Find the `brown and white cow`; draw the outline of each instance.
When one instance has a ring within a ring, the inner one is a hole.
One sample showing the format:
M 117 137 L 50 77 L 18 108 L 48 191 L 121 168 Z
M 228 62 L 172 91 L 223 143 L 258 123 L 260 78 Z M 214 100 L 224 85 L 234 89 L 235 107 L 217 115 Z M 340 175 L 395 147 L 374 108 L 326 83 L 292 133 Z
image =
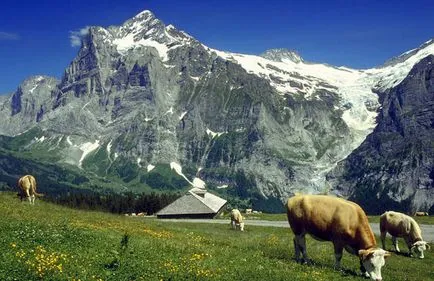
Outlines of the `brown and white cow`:
M 322 195 L 297 195 L 288 199 L 286 207 L 288 220 L 294 235 L 295 259 L 300 262 L 300 251 L 305 262 L 309 261 L 306 251 L 305 235 L 309 234 L 314 238 L 321 241 L 330 241 L 334 244 L 335 262 L 335 268 L 339 269 L 344 247 L 350 253 L 358 256 L 360 260 L 360 268 L 363 274 L 373 280 L 382 280 L 381 269 L 385 263 L 385 257 L 390 256 L 390 253 L 382 249 L 376 247 L 376 241 L 372 230 L 368 222 L 367 216 L 360 206 L 355 203 L 342 199 L 330 196 Z
M 35 178 L 31 175 L 25 175 L 18 180 L 18 187 L 20 191 L 19 195 L 22 201 L 25 196 L 27 198 L 30 203 L 30 204 L 34 204 L 36 195 L 37 196 L 43 196 L 43 194 L 37 193 L 36 190 L 36 182 Z
M 387 211 L 380 216 L 380 227 L 382 246 L 385 250 L 385 238 L 388 232 L 392 237 L 392 242 L 396 251 L 400 252 L 398 245 L 397 237 L 400 237 L 404 239 L 406 243 L 409 250 L 409 255 L 411 256 L 413 252 L 420 258 L 424 258 L 424 251 L 431 246 L 429 246 L 426 241 L 423 241 L 420 228 L 416 221 L 411 217 L 402 213 L 391 211 Z
M 242 231 L 244 231 L 244 225 L 243 218 L 239 210 L 237 209 L 233 209 L 231 212 L 231 225 L 234 230 L 235 230 L 238 228 Z

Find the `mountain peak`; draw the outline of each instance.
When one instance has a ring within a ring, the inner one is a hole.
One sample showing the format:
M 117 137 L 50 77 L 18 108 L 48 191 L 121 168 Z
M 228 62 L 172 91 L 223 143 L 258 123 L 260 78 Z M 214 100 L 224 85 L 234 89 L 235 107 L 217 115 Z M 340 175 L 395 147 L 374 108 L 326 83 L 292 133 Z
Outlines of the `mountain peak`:
M 405 61 L 409 58 L 415 55 L 419 52 L 423 54 L 428 53 L 426 54 L 431 54 L 434 52 L 430 51 L 434 49 L 431 45 L 434 45 L 434 38 L 427 41 L 422 44 L 417 48 L 407 51 L 398 56 L 392 58 L 386 61 L 382 66 L 383 67 L 392 66 Z M 424 51 L 424 49 L 428 49 Z
M 267 50 L 263 53 L 260 56 L 273 61 L 279 62 L 283 62 L 287 60 L 297 63 L 302 62 L 304 61 L 302 57 L 299 55 L 297 51 L 283 48 L 280 48 L 276 49 L 271 49 Z
M 141 12 L 133 17 L 124 22 L 122 26 L 120 27 L 130 32 L 138 32 L 142 30 L 146 30 L 151 28 L 155 26 L 156 25 L 164 25 L 160 20 L 155 17 L 153 13 L 148 10 L 144 10 L 146 11 Z
M 155 18 L 154 14 L 150 11 L 149 10 L 145 10 L 141 12 L 136 15 L 132 18 L 129 20 L 146 20 Z

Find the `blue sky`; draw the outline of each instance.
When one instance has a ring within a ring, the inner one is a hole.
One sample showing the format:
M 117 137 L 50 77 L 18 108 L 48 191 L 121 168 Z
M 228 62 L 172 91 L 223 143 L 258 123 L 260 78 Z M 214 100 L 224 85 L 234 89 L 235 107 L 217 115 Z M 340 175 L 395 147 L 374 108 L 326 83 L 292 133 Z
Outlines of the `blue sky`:
M 26 77 L 40 74 L 61 77 L 65 69 L 78 51 L 78 47 L 71 47 L 71 32 L 77 31 L 86 26 L 96 25 L 100 26 L 119 25 L 143 10 L 150 10 L 166 24 L 172 24 L 177 28 L 185 31 L 206 45 L 216 49 L 251 54 L 259 54 L 269 48 L 287 48 L 297 50 L 305 60 L 326 63 L 339 66 L 343 65 L 355 68 L 367 68 L 382 64 L 385 60 L 411 49 L 434 37 L 434 1 L 388 1 L 376 0 L 343 1 L 300 1 L 278 0 L 261 1 L 251 0 L 184 0 L 141 0 L 106 0 L 102 1 L 82 0 L 57 0 L 21 1 L 7 0 L 2 2 L 0 13 L 0 93 L 13 92 Z

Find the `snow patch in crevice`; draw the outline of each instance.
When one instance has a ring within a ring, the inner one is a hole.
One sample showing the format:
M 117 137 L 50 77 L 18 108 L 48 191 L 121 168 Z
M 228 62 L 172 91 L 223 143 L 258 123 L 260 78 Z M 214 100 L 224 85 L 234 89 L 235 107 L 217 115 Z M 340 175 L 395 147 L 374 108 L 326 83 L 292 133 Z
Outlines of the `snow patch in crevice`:
M 73 146 L 73 144 L 70 138 L 70 136 L 67 136 L 66 140 L 69 145 L 72 146 Z
M 191 184 L 192 184 L 190 180 L 188 180 L 188 179 L 182 172 L 182 168 L 180 164 L 179 166 L 179 164 L 175 162 L 171 162 L 170 164 L 170 167 L 173 171 L 174 169 L 176 173 L 182 177 L 188 182 Z
M 110 156 L 111 153 L 112 141 L 111 139 L 110 142 L 107 144 L 106 149 L 108 155 Z
M 82 154 L 80 159 L 79 162 L 79 166 L 81 169 L 83 160 L 85 159 L 88 154 L 100 147 L 99 140 L 97 140 L 93 143 L 89 142 L 84 143 L 79 146 L 80 150 L 82 150 Z
M 173 107 L 170 107 L 169 110 L 168 109 L 165 113 L 165 115 L 168 114 L 173 114 Z
M 197 177 L 196 176 L 193 180 L 192 186 L 193 185 L 195 187 L 196 187 L 200 188 L 205 189 L 206 185 L 206 183 L 204 181 Z
M 179 120 L 182 120 L 188 112 L 189 111 L 187 111 L 183 112 L 179 117 Z
M 34 93 L 33 92 L 39 85 L 40 84 L 36 84 L 33 88 L 29 90 L 30 93 Z
M 209 135 L 213 138 L 221 136 L 222 135 L 226 133 L 224 132 L 214 132 L 207 128 L 206 131 L 207 135 Z
M 182 172 L 182 166 L 175 162 L 171 162 L 170 165 L 170 167 L 173 171 L 174 169 L 176 173 L 182 177 L 191 185 L 195 187 L 204 189 L 206 185 L 204 181 L 197 177 L 194 178 L 192 183 Z
M 114 162 L 113 161 L 111 158 L 111 152 L 112 144 L 112 140 L 110 140 L 106 147 L 107 156 L 110 163 Z
M 154 165 L 150 164 L 147 166 L 147 172 L 151 172 L 155 167 Z
M 35 137 L 34 140 L 37 142 L 41 143 L 46 139 L 45 136 L 41 136 L 40 138 Z

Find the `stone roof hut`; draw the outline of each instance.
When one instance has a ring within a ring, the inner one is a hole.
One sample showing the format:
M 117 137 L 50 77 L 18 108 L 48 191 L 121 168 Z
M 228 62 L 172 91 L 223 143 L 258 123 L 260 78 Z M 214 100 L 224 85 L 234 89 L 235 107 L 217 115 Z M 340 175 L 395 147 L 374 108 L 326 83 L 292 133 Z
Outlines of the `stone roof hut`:
M 186 194 L 156 213 L 157 218 L 214 218 L 218 214 L 219 214 L 228 201 L 208 192 L 206 189 L 196 187 L 189 190 Z

